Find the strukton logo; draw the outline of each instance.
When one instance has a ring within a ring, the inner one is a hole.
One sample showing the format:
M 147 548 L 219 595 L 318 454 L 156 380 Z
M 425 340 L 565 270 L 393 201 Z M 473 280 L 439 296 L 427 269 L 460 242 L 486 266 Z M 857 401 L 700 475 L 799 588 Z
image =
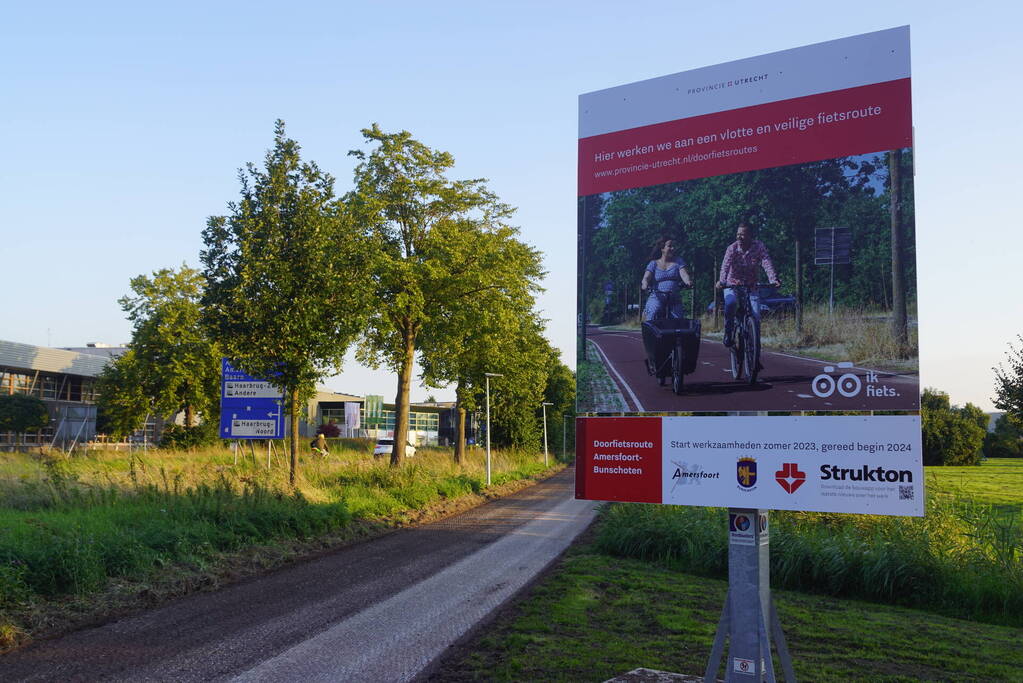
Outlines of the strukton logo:
M 775 472 L 776 480 L 788 494 L 793 494 L 806 480 L 806 474 L 798 469 L 798 464 L 794 463 L 784 463 L 781 470 Z

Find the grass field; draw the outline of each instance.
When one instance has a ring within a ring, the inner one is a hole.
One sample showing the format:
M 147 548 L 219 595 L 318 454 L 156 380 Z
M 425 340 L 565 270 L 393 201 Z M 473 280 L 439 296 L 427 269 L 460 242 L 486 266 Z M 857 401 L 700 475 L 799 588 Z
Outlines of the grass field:
M 799 680 L 817 681 L 1022 681 L 1023 663 L 1016 645 L 1023 636 L 1023 460 L 991 460 L 972 468 L 928 468 L 928 517 L 912 518 L 772 512 L 772 586 Z M 446 681 L 507 680 L 598 681 L 641 667 L 703 675 L 726 590 L 727 548 L 725 510 L 664 506 L 614 505 L 605 512 L 584 543 L 571 550 L 562 563 L 521 602 L 501 615 L 493 628 L 448 660 L 435 678 Z
M 979 467 L 970 466 L 956 467 L 930 467 L 926 469 L 926 488 L 928 495 L 950 496 L 955 495 L 967 497 L 978 503 L 992 504 L 1019 511 L 1023 510 L 1023 458 L 991 458 L 982 462 Z
M 451 451 L 423 448 L 397 468 L 391 468 L 386 459 L 375 460 L 363 450 L 335 449 L 328 458 L 302 456 L 296 488 L 287 486 L 287 468 L 283 457 L 272 458 L 268 469 L 265 451 L 235 455 L 222 448 L 193 453 L 153 450 L 143 454 L 99 451 L 71 458 L 0 454 L 0 650 L 20 643 L 25 633 L 47 632 L 64 617 L 48 608 L 71 599 L 76 611 L 103 611 L 104 594 L 114 583 L 132 593 L 151 593 L 153 585 L 171 586 L 170 593 L 191 590 L 175 576 L 187 576 L 190 585 L 210 585 L 249 548 L 262 547 L 255 565 L 280 564 L 291 554 L 303 552 L 302 543 L 341 543 L 428 516 L 432 510 L 478 504 L 482 496 L 546 474 L 542 454 L 513 451 L 494 451 L 492 487 L 487 489 L 482 451 L 472 451 L 463 465 L 453 465 Z
M 673 571 L 655 563 L 608 557 L 588 545 L 573 549 L 549 579 L 534 587 L 523 601 L 505 612 L 485 635 L 466 645 L 458 656 L 446 661 L 431 680 L 450 682 L 477 681 L 602 681 L 639 667 L 644 667 L 703 676 L 728 583 Z M 820 682 L 883 681 L 1023 681 L 1023 662 L 1018 649 L 1023 629 L 953 619 L 915 610 L 778 590 L 773 592 L 798 680 Z

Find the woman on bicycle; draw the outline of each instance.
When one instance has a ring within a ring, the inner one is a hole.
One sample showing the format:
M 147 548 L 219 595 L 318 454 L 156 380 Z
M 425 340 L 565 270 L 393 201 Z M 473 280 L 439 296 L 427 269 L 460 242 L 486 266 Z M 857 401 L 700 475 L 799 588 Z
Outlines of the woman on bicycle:
M 748 289 L 752 315 L 759 321 L 760 315 L 759 297 L 756 290 L 759 268 L 763 268 L 771 285 L 780 288 L 780 283 L 765 245 L 755 238 L 756 232 L 750 224 L 743 222 L 737 227 L 736 240 L 726 248 L 716 288 L 724 289 L 724 312 L 725 322 L 724 345 L 730 348 L 734 343 L 734 317 L 737 304 L 737 294 L 732 287 L 741 286 Z
M 654 245 L 649 262 L 644 272 L 641 283 L 641 290 L 650 293 L 646 302 L 643 315 L 643 321 L 655 319 L 667 305 L 667 318 L 684 318 L 680 300 L 677 294 L 681 284 L 691 287 L 691 279 L 684 262 L 676 251 L 676 240 L 663 235 Z

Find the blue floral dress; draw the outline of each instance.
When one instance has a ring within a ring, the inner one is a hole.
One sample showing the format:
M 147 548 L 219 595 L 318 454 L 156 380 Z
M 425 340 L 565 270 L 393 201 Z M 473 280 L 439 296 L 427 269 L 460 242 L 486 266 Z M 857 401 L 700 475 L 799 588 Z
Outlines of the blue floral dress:
M 685 263 L 680 260 L 671 264 L 668 269 L 659 269 L 656 260 L 651 260 L 645 270 L 653 274 L 654 284 L 653 290 L 669 293 L 667 297 L 650 292 L 644 310 L 644 320 L 654 319 L 661 311 L 663 305 L 662 300 L 667 299 L 670 303 L 670 308 L 668 312 L 668 318 L 684 318 L 681 302 L 678 293 L 681 287 L 681 269 L 685 267 Z

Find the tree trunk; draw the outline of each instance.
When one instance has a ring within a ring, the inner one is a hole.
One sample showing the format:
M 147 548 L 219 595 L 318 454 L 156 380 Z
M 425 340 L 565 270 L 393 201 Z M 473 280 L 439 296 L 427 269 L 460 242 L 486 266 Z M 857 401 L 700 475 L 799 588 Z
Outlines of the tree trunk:
M 466 413 L 465 408 L 460 405 L 457 408 L 457 431 L 455 455 L 455 463 L 461 465 L 465 459 L 465 448 L 466 440 L 465 435 Z
M 390 465 L 394 467 L 399 466 L 404 455 L 407 442 L 409 423 L 409 399 L 415 352 L 415 340 L 412 333 L 406 332 L 404 336 L 405 349 L 399 373 L 397 393 L 395 401 L 395 427 Z
M 298 387 L 290 388 L 289 395 L 291 428 L 290 433 L 290 459 L 289 484 L 293 487 L 295 486 L 297 470 L 298 456 L 298 429 L 299 421 L 298 414 L 299 396 Z
M 908 348 L 907 309 L 905 291 L 905 276 L 903 258 L 903 239 L 901 185 L 901 150 L 891 150 L 888 157 L 890 189 L 892 291 L 892 336 L 898 349 L 899 357 L 905 356 Z
M 460 386 L 456 391 L 456 401 L 454 459 L 455 464 L 462 464 L 465 456 L 465 410 L 461 398 Z
M 191 428 L 194 424 L 194 409 L 192 405 L 186 403 L 185 410 L 185 428 Z
M 796 300 L 795 313 L 796 336 L 801 340 L 803 332 L 803 316 L 804 296 L 802 279 L 801 275 L 802 265 L 802 253 L 800 233 L 797 227 L 795 238 L 795 296 Z

